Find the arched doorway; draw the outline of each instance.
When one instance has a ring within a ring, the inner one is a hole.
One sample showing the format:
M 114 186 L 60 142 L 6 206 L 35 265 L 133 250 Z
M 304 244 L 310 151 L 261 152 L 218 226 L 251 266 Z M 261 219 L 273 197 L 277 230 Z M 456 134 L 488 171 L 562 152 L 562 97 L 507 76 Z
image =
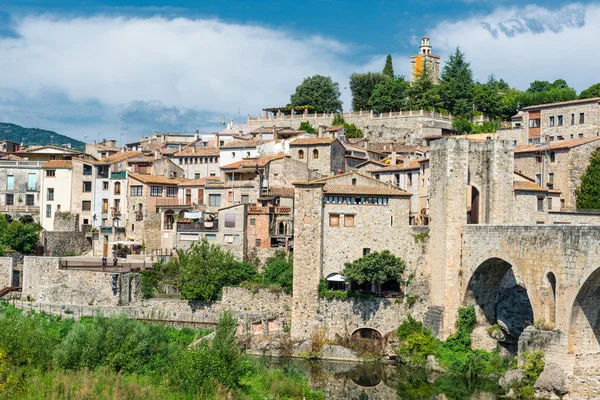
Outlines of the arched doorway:
M 546 276 L 546 295 L 545 306 L 546 312 L 545 319 L 551 328 L 554 328 L 555 324 L 556 304 L 556 278 L 553 272 L 548 272 Z
M 487 320 L 491 325 L 498 324 L 510 341 L 516 340 L 527 326 L 533 323 L 534 319 L 533 311 L 526 288 L 518 285 L 511 264 L 499 258 L 491 258 L 482 263 L 474 272 L 469 281 L 465 301 L 470 305 L 477 305 Z
M 381 341 L 382 337 L 381 333 L 377 330 L 373 328 L 367 327 L 362 327 L 364 328 L 359 328 L 354 331 L 353 330 L 352 337 L 354 338 L 365 339 L 376 340 Z
M 569 352 L 581 356 L 589 355 L 596 358 L 600 351 L 600 307 L 597 305 L 600 304 L 600 267 L 587 279 L 579 291 L 574 302 L 571 313 L 571 318 L 569 330 Z

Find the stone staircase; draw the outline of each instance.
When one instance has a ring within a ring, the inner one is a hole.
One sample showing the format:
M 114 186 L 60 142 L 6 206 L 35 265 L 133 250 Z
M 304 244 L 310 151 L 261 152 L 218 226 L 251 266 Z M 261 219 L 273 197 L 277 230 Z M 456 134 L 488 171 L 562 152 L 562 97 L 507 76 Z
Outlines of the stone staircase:
M 7 295 L 13 292 L 20 292 L 22 288 L 18 287 L 6 287 L 2 289 L 0 289 L 0 298 L 4 298 Z

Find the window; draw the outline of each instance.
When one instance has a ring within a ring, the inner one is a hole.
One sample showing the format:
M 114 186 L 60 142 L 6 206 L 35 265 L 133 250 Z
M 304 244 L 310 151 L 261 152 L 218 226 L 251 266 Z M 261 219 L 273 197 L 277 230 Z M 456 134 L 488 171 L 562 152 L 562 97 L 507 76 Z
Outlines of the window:
M 166 190 L 166 197 L 177 197 L 178 192 L 178 188 L 176 187 L 167 187 Z
M 84 181 L 83 184 L 83 192 L 91 192 L 92 190 L 92 182 L 90 181 Z
M 34 206 L 34 195 L 32 194 L 26 194 L 26 206 Z
M 256 220 L 257 219 L 253 218 L 251 219 L 250 220 L 250 225 L 255 226 L 256 224 Z
M 548 185 L 553 185 L 554 181 L 554 173 L 548 173 Z
M 102 211 L 103 213 L 107 213 L 108 211 L 108 199 L 102 199 Z
M 549 119 L 549 126 L 554 126 L 555 124 L 555 118 L 554 116 L 550 116 Z
M 234 235 L 232 234 L 225 234 L 224 237 L 224 242 L 227 244 L 232 244 L 234 241 Z
M 558 125 L 561 126 L 563 125 L 563 117 L 564 116 L 560 115 L 558 117 Z
M 131 196 L 142 196 L 143 194 L 143 186 L 139 185 L 134 185 L 133 187 L 132 185 L 130 190 Z
M 216 241 L 216 234 L 205 234 L 205 239 L 208 241 Z
M 247 152 L 246 153 L 246 157 L 250 157 L 251 153 L 249 151 Z
M 299 159 L 304 159 L 304 152 L 303 150 L 299 150 L 298 155 Z
M 319 153 L 317 149 L 314 149 L 313 152 L 313 158 L 315 159 L 319 158 Z
M 83 175 L 92 175 L 92 166 L 90 165 L 84 165 L 83 168 Z
M 236 215 L 234 214 L 225 214 L 225 222 L 224 226 L 227 228 L 235 228 L 236 224 Z
M 57 171 L 53 170 L 46 170 L 46 177 L 55 177 L 55 172 Z
M 14 175 L 8 175 L 7 178 L 6 190 L 14 190 Z
M 27 190 L 30 191 L 35 191 L 36 189 L 36 174 L 34 173 L 30 173 L 29 175 L 28 173 Z
M 578 138 L 582 138 L 585 136 L 583 135 L 585 134 L 581 133 L 579 135 L 578 133 Z
M 339 214 L 329 214 L 329 226 L 332 227 L 338 227 L 339 225 Z
M 6 194 L 5 201 L 6 205 L 14 205 L 14 194 Z
M 216 207 L 220 206 L 221 204 L 221 195 L 219 194 L 209 194 L 209 206 Z
M 556 156 L 555 152 L 551 152 L 550 155 L 550 162 L 555 162 L 556 160 Z
M 243 203 L 247 203 L 251 202 L 249 200 L 249 195 L 247 194 L 242 194 L 241 197 L 241 202 Z
M 356 178 L 352 178 L 352 186 L 356 186 L 357 182 L 357 179 Z
M 200 173 L 195 173 L 194 178 L 194 179 L 198 180 L 196 179 L 200 179 Z
M 583 124 L 585 121 L 585 117 L 584 113 L 580 113 L 579 116 L 579 124 Z
M 255 247 L 261 247 L 261 239 L 255 239 Z
M 542 197 L 538 197 L 537 200 L 537 211 L 539 212 L 543 212 L 544 210 L 544 198 Z
M 347 214 L 345 215 L 344 216 L 344 227 L 354 227 L 354 220 L 355 216 L 353 215 Z
M 109 182 L 107 181 L 103 181 L 103 190 L 109 190 Z
M 575 114 L 571 114 L 571 125 L 574 125 L 575 123 Z
M 555 137 L 554 136 L 550 136 L 549 139 L 549 141 L 554 141 L 555 139 Z
M 47 218 L 51 218 L 52 214 L 52 207 L 49 203 L 47 206 L 46 204 L 46 216 Z
M 233 192 L 231 191 L 229 191 L 228 194 L 227 198 L 229 199 L 227 200 L 229 203 L 233 203 Z
M 120 182 L 115 182 L 114 187 L 114 194 L 116 195 L 120 195 L 121 193 L 121 186 Z
M 150 189 L 150 196 L 155 197 L 162 197 L 163 187 L 161 186 L 151 186 Z
M 363 256 L 365 256 L 369 254 L 370 254 L 371 250 L 370 248 L 363 248 Z
M 535 181 L 536 185 L 541 186 L 541 180 L 542 182 L 541 175 L 542 174 L 536 174 L 535 177 Z
M 54 199 L 54 189 L 52 188 L 48 188 L 47 193 L 47 200 L 49 201 L 53 201 Z
M 540 118 L 536 118 L 538 119 L 530 119 L 529 122 L 529 127 L 532 128 L 536 128 L 540 127 Z
M 91 211 L 91 201 L 82 201 L 82 211 Z
M 549 197 L 547 199 L 547 206 L 548 210 L 552 210 L 552 199 L 553 198 Z

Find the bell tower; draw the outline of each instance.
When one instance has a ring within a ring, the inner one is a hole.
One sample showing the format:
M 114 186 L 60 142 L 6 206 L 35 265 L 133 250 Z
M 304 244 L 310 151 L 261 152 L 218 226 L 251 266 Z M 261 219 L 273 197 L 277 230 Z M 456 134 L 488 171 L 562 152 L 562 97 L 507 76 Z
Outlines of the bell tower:
M 424 67 L 428 70 L 432 81 L 436 84 L 439 83 L 440 63 L 440 56 L 432 53 L 432 47 L 430 43 L 430 38 L 425 36 L 421 40 L 421 44 L 419 48 L 419 54 L 411 56 L 411 82 L 413 82 L 423 73 Z

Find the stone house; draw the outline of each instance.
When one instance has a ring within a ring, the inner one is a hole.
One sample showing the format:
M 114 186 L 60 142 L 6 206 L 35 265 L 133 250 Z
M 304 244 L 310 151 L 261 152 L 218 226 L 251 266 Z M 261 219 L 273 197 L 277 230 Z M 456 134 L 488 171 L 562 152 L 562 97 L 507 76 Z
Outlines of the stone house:
M 189 179 L 199 179 L 204 177 L 219 176 L 219 168 L 220 152 L 219 148 L 214 147 L 190 145 L 185 147 L 180 151 L 173 154 L 172 158 L 174 163 L 183 169 L 185 177 Z
M 33 146 L 20 150 L 14 154 L 20 157 L 24 160 L 33 161 L 67 160 L 71 160 L 72 158 L 85 157 L 83 153 L 73 149 L 47 145 L 44 146 Z
M 292 159 L 306 163 L 309 170 L 314 170 L 322 175 L 327 176 L 344 173 L 346 168 L 345 161 L 346 150 L 343 144 L 336 138 L 300 138 L 290 142 L 290 155 Z
M 116 146 L 116 140 L 107 140 L 105 139 L 101 142 L 97 144 L 95 140 L 93 143 L 86 143 L 85 153 L 92 156 L 96 159 L 100 159 L 108 157 L 112 155 L 121 151 L 121 149 Z
M 356 165 L 351 169 L 353 170 L 364 173 L 370 170 L 378 168 L 382 168 L 387 166 L 390 165 L 383 162 L 370 159 L 365 161 L 364 161 Z
M 526 130 L 529 144 L 543 143 L 558 140 L 565 140 L 594 137 L 600 134 L 600 98 L 585 99 L 562 102 L 530 106 L 522 108 L 523 116 L 523 124 Z
M 248 140 L 239 138 L 223 144 L 224 145 L 219 146 L 220 153 L 219 160 L 219 166 L 222 168 L 235 162 L 238 162 L 250 158 L 254 158 L 260 156 L 259 151 L 259 146 L 264 144 L 268 141 L 262 140 Z
M 35 213 L 39 213 L 40 207 L 40 191 L 42 172 L 41 167 L 46 162 L 42 161 L 4 160 L 0 160 L 0 210 L 15 216 L 24 213 L 28 215 Z
M 535 184 L 541 187 L 561 192 L 560 207 L 556 206 L 552 207 L 563 209 L 575 209 L 575 191 L 579 186 L 581 176 L 589 164 L 589 160 L 593 152 L 600 147 L 600 137 L 595 136 L 579 139 L 555 141 L 534 145 L 520 146 L 515 148 L 514 162 L 516 171 L 532 179 Z
M 558 211 L 560 208 L 560 192 L 555 190 L 547 189 L 535 184 L 531 179 L 519 173 L 515 173 L 513 186 L 514 194 L 514 204 L 513 223 L 532 224 L 549 223 L 548 212 L 553 211 Z
M 402 164 L 391 165 L 381 168 L 372 169 L 368 171 L 371 175 L 373 177 L 383 182 L 387 182 L 407 192 L 411 193 L 410 210 L 411 208 L 411 224 L 413 224 L 416 217 L 420 210 L 419 205 L 419 176 L 421 165 L 418 161 L 405 158 Z

